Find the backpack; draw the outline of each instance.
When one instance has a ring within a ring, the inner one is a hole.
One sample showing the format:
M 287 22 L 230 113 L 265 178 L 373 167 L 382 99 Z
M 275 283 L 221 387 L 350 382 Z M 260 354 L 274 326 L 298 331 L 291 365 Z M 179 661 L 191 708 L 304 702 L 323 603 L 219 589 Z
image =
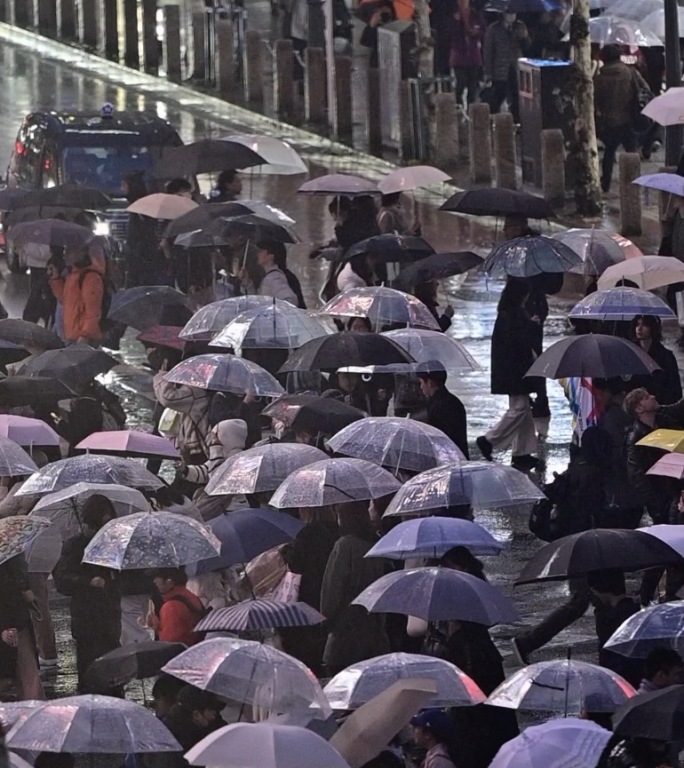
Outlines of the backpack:
M 200 609 L 194 604 L 184 595 L 178 594 L 169 598 L 167 602 L 171 602 L 173 601 L 178 602 L 184 605 L 196 619 L 195 626 L 212 611 L 204 606 Z M 199 638 L 198 642 L 205 638 L 205 632 L 196 632 Z
M 566 535 L 563 517 L 563 509 L 558 507 L 566 497 L 570 482 L 568 470 L 555 476 L 554 482 L 544 485 L 545 499 L 540 499 L 533 505 L 528 522 L 529 530 L 538 538 L 547 542 L 552 542 Z
M 103 275 L 96 270 L 91 269 L 87 269 L 82 271 L 79 277 L 79 290 L 82 290 L 84 281 L 87 274 L 92 273 L 96 274 L 102 279 L 103 285 L 103 293 L 101 305 L 100 328 L 102 339 L 102 345 L 110 349 L 118 349 L 120 340 L 125 332 L 126 326 L 118 322 L 108 319 L 108 315 L 111 307 L 113 295 L 117 290 L 116 286 L 113 281 L 107 274 Z

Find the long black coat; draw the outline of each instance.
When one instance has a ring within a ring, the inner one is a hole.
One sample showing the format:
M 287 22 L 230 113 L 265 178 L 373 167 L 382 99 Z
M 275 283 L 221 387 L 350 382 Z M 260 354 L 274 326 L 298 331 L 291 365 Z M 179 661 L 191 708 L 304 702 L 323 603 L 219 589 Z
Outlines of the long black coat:
M 674 354 L 660 342 L 653 342 L 648 351 L 649 356 L 660 366 L 661 370 L 656 371 L 650 376 L 633 377 L 630 383 L 632 388 L 643 387 L 656 397 L 661 405 L 673 404 L 682 398 L 682 388 L 678 365 Z
M 444 387 L 440 387 L 433 396 L 428 399 L 427 406 L 428 423 L 444 432 L 461 450 L 467 459 L 469 458 L 468 446 L 466 412 L 461 401 Z
M 536 357 L 534 350 L 540 347 L 542 330 L 540 325 L 531 320 L 523 308 L 513 312 L 503 311 L 498 313 L 493 332 L 491 347 L 491 394 L 521 395 L 536 391 L 539 379 L 524 377 Z

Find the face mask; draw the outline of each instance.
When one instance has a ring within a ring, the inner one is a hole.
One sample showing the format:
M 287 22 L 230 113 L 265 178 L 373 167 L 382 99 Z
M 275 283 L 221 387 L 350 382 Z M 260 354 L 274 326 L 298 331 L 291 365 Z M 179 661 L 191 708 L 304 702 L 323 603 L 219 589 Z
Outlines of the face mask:
M 509 27 L 515 22 L 516 18 L 516 14 L 504 14 L 504 24 Z

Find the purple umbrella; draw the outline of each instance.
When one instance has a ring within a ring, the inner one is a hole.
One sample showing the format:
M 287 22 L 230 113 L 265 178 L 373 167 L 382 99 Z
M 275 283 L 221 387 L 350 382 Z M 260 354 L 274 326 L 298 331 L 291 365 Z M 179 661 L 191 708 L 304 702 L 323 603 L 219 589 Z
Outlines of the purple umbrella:
M 47 424 L 40 419 L 11 415 L 0 415 L 0 436 L 7 438 L 21 446 L 58 446 L 60 442 L 59 435 Z
M 149 458 L 172 459 L 180 458 L 180 454 L 168 438 L 143 432 L 128 430 L 118 430 L 93 433 L 78 444 L 75 448 L 98 454 L 113 455 L 122 455 L 135 458 Z

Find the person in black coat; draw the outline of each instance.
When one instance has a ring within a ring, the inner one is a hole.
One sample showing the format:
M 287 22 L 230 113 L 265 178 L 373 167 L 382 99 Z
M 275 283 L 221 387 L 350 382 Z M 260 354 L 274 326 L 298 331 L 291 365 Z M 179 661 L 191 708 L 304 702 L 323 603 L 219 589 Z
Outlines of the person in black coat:
M 674 403 L 682 398 L 682 386 L 677 362 L 673 353 L 662 344 L 662 331 L 660 318 L 650 315 L 640 315 L 635 317 L 632 323 L 632 339 L 637 344 L 654 360 L 661 370 L 656 371 L 650 376 L 632 377 L 631 383 L 633 387 L 643 387 L 656 397 L 659 403 L 663 405 Z
M 467 459 L 469 458 L 466 411 L 461 401 L 446 389 L 447 372 L 439 361 L 429 361 L 418 366 L 417 375 L 420 381 L 421 390 L 427 399 L 427 423 L 445 433 L 458 447 Z
M 485 459 L 491 460 L 493 448 L 512 446 L 513 466 L 522 470 L 532 469 L 540 465 L 540 460 L 531 455 L 537 451 L 537 441 L 529 394 L 538 390 L 537 379 L 524 377 L 537 356 L 535 350 L 540 347 L 541 325 L 530 317 L 524 308 L 529 294 L 529 286 L 526 280 L 509 279 L 501 294 L 491 345 L 491 394 L 506 394 L 509 399 L 508 409 L 500 421 L 485 434 L 477 439 L 477 445 Z

